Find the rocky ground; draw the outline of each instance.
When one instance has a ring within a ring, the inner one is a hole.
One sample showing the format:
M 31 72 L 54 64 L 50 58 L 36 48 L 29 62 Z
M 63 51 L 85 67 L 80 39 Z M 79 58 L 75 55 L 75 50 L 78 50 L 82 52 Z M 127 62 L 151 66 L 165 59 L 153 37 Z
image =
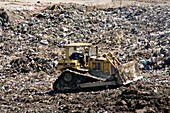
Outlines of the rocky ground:
M 162 2 L 153 3 L 149 0 L 147 3 L 122 5 L 121 7 L 94 6 L 90 6 L 74 4 L 66 4 L 62 3 L 54 5 L 50 4 L 47 6 L 38 6 L 38 9 L 36 8 L 30 10 L 26 9 L 15 9 L 11 10 L 7 9 L 1 9 L 0 16 L 0 80 L 0 112 L 50 112 L 88 112 L 92 113 L 129 112 L 143 113 L 147 112 L 152 113 L 168 113 L 170 109 L 170 60 L 170 5 L 164 1 Z M 70 43 L 71 42 L 89 42 L 99 46 L 99 50 L 103 53 L 109 50 L 114 51 L 119 60 L 123 63 L 133 60 L 137 60 L 144 79 L 140 81 L 132 83 L 131 85 L 126 87 L 112 88 L 99 91 L 93 91 L 73 93 L 59 94 L 52 91 L 51 86 L 52 84 L 60 73 L 53 66 L 56 60 L 61 59 L 64 54 L 61 44 Z M 8 16 L 2 16 L 2 12 L 7 12 Z

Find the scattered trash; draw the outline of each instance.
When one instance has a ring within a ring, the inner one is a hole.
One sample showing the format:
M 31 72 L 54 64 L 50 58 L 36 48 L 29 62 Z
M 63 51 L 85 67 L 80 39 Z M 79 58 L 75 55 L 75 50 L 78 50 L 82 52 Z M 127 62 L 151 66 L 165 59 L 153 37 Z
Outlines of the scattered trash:
M 115 8 L 104 8 L 74 4 L 63 4 L 61 3 L 50 6 L 26 19 L 26 17 L 22 14 L 21 9 L 11 12 L 19 17 L 13 21 L 7 22 L 7 15 L 3 18 L 0 12 L 0 80 L 1 78 L 0 87 L 0 112 L 53 112 L 97 112 L 109 113 L 109 111 L 114 112 L 166 112 L 170 111 L 169 105 L 170 85 L 169 80 L 170 82 L 170 65 L 170 51 L 169 47 L 170 43 L 169 22 L 170 5 L 132 5 Z M 104 52 L 109 50 L 116 51 L 115 54 L 122 63 L 136 59 L 143 70 L 141 70 L 141 74 L 147 74 L 144 80 L 130 85 L 129 87 L 123 87 L 115 89 L 109 89 L 102 91 L 73 93 L 67 94 L 56 94 L 51 91 L 51 85 L 58 76 L 60 72 L 56 71 L 54 67 L 58 64 L 58 60 L 65 54 L 63 51 L 62 44 L 69 43 L 72 42 L 89 42 L 98 45 L 100 51 Z M 166 73 L 167 77 L 162 73 Z

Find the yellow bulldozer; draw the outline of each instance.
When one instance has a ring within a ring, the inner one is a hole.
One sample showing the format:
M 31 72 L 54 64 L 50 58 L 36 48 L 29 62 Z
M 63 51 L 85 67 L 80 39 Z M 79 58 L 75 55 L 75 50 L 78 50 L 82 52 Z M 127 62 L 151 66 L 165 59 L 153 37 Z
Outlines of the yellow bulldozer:
M 131 82 L 139 80 L 143 78 L 140 74 L 136 61 L 131 61 L 127 63 L 123 64 L 116 58 L 112 52 L 105 53 L 101 55 L 98 51 L 98 47 L 90 43 L 69 43 L 71 44 L 66 44 L 62 46 L 65 48 L 65 58 L 59 61 L 56 67 L 57 69 L 62 71 L 61 75 L 59 75 L 55 82 L 53 84 L 53 89 L 57 91 L 62 92 L 76 91 L 81 89 L 90 88 L 95 88 L 109 86 L 117 86 L 130 84 Z

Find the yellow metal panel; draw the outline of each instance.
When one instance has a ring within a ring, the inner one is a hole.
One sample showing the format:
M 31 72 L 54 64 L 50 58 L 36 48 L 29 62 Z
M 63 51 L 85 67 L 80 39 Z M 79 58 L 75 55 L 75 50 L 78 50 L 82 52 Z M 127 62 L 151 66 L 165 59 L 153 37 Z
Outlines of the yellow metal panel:
M 66 59 L 69 60 L 69 48 L 66 48 Z
M 90 62 L 90 66 L 89 67 L 94 70 L 99 71 L 104 71 L 104 68 L 103 61 L 99 61 L 91 60 Z
M 63 70 L 62 69 L 71 67 L 72 68 L 79 69 L 80 67 L 80 63 L 76 60 L 68 60 L 70 61 L 65 60 L 61 60 L 61 62 L 60 60 L 57 66 L 58 71 L 59 70 Z M 73 64 L 74 64 L 74 65 L 73 66 Z
M 109 73 L 109 65 L 110 67 L 109 63 L 110 62 L 104 62 L 104 73 Z

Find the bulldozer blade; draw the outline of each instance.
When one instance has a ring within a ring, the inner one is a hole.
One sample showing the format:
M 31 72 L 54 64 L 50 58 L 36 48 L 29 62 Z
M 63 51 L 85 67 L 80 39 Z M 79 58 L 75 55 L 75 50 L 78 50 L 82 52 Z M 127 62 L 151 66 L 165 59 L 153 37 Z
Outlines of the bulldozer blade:
M 118 74 L 119 82 L 118 80 L 119 84 L 121 84 L 125 85 L 135 81 L 139 80 L 143 78 L 143 76 L 141 76 L 140 71 L 139 69 L 136 61 L 130 61 L 130 62 L 123 64 L 119 65 L 118 70 Z

